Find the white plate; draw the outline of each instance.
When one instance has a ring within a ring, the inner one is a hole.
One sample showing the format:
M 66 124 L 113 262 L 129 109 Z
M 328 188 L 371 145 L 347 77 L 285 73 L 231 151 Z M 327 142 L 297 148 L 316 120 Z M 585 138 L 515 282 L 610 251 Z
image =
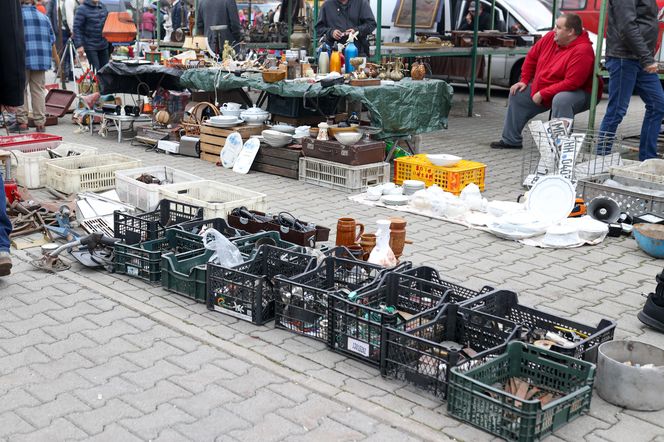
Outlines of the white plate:
M 248 173 L 250 169 L 255 157 L 259 150 L 260 146 L 260 142 L 255 138 L 251 138 L 244 143 L 242 150 L 238 156 L 233 167 L 233 172 L 244 174 Z
M 243 147 L 243 143 L 241 135 L 237 132 L 233 132 L 227 137 L 223 148 L 220 154 L 221 161 L 224 168 L 233 168 L 237 158 Z
M 446 154 L 427 154 L 428 160 L 433 164 L 437 166 L 446 167 L 451 167 L 455 165 L 462 160 L 462 158 L 454 155 Z
M 518 240 L 540 235 L 544 233 L 545 229 L 540 231 L 523 231 L 516 229 L 508 229 L 501 225 L 494 223 L 489 223 L 487 226 L 488 230 L 495 235 L 502 238 L 512 240 Z
M 526 208 L 538 218 L 542 220 L 546 220 L 553 224 L 557 223 L 568 217 L 574 206 L 576 195 L 575 189 L 572 183 L 567 179 L 558 175 L 553 175 L 540 178 L 530 191 L 526 203 Z
M 402 195 L 386 195 L 381 198 L 382 202 L 387 205 L 406 205 L 408 202 L 410 198 L 408 196 Z
M 236 126 L 240 125 L 244 123 L 244 120 L 240 119 L 237 119 L 236 121 L 224 123 L 218 122 L 214 122 L 210 120 L 207 121 L 207 125 L 208 124 L 215 127 L 222 128 L 227 128 Z

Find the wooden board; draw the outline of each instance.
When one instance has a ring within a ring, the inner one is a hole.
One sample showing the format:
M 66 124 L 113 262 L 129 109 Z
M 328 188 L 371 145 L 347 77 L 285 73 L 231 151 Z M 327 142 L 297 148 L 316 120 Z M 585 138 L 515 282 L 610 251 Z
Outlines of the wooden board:
M 285 148 L 262 147 L 256 157 L 252 166 L 252 170 L 285 177 L 293 179 L 298 179 L 299 167 L 299 159 L 302 153 L 301 150 L 296 150 Z
M 202 143 L 201 141 L 201 152 L 204 152 L 208 154 L 213 154 L 219 157 L 219 153 L 220 154 L 223 147 L 218 145 L 212 144 Z
M 252 135 L 260 135 L 264 129 L 264 125 L 256 126 L 250 126 L 246 125 L 233 127 L 229 128 L 221 128 L 210 126 L 212 125 L 203 124 L 201 127 L 201 134 L 203 134 L 221 137 L 226 137 L 234 132 L 239 132 L 243 140 L 247 139 Z
M 203 160 L 215 164 L 220 161 L 219 154 L 215 155 L 206 153 L 205 152 L 201 152 L 200 157 Z
M 350 85 L 353 86 L 365 87 L 368 86 L 380 86 L 381 84 L 381 80 L 379 79 L 351 79 L 350 81 Z
M 258 163 L 254 162 L 252 166 L 252 170 L 253 170 L 273 175 L 281 176 L 297 180 L 298 178 L 299 171 L 290 169 L 283 168 L 266 164 Z

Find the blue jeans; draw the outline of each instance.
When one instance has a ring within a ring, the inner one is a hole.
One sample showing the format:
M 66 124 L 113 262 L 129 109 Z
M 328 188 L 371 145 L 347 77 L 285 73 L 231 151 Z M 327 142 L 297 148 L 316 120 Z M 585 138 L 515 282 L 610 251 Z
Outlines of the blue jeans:
M 10 241 L 9 236 L 12 231 L 12 225 L 10 221 L 6 212 L 6 197 L 4 189 L 4 183 L 2 173 L 0 173 L 0 252 L 9 252 L 10 245 Z
M 607 57 L 605 65 L 609 73 L 609 98 L 606 113 L 600 126 L 600 134 L 609 136 L 614 135 L 627 111 L 632 94 L 635 90 L 646 104 L 646 111 L 641 130 L 639 150 L 639 161 L 657 157 L 657 140 L 664 114 L 664 91 L 657 75 L 646 72 L 637 60 Z M 599 145 L 598 154 L 609 154 L 612 146 L 608 142 L 605 146 Z

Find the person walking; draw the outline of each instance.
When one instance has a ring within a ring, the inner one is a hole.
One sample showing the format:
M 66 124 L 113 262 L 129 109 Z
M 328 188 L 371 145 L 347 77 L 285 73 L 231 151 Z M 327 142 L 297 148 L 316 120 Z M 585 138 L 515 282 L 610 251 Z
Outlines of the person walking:
M 83 4 L 79 6 L 76 12 L 74 20 L 73 36 L 79 57 L 86 57 L 93 68 L 98 72 L 109 60 L 108 41 L 104 38 L 102 34 L 108 13 L 106 6 L 98 0 L 85 0 Z
M 605 65 L 609 73 L 609 97 L 606 112 L 600 126 L 600 134 L 608 138 L 614 136 L 619 125 L 626 114 L 632 94 L 636 91 L 644 102 L 646 111 L 643 121 L 640 135 L 639 156 L 640 161 L 657 157 L 657 141 L 664 114 L 664 91 L 657 74 L 658 65 L 654 57 L 658 36 L 658 9 L 656 0 L 609 0 L 606 57 Z M 598 144 L 598 154 L 605 155 L 611 153 L 612 143 Z
M 358 32 L 357 38 L 355 42 L 360 56 L 369 56 L 369 48 L 368 37 L 376 28 L 376 21 L 368 0 L 326 0 L 319 12 L 319 17 L 316 27 L 318 35 L 324 36 L 328 45 L 331 47 L 337 43 L 345 44 L 349 35 L 353 32 Z
M 0 58 L 3 62 L 0 66 L 0 108 L 24 105 L 24 92 L 26 69 L 26 56 L 23 26 L 22 9 L 19 0 L 8 0 L 3 3 L 3 10 L 0 16 Z M 6 276 L 11 273 L 12 263 L 10 252 L 10 236 L 12 229 L 12 225 L 6 213 L 6 197 L 3 190 L 0 194 L 0 276 Z M 0 173 L 0 189 L 4 189 L 2 173 Z
M 155 9 L 151 4 L 143 13 L 141 17 L 141 38 L 150 40 L 155 38 L 155 30 L 157 27 L 156 17 L 154 13 Z
M 530 119 L 541 113 L 551 109 L 553 118 L 564 118 L 573 119 L 575 115 L 589 109 L 593 79 L 594 51 L 587 31 L 583 30 L 582 20 L 577 14 L 567 13 L 557 18 L 555 29 L 544 36 L 530 49 L 522 66 L 520 81 L 511 87 L 507 113 L 500 142 L 492 142 L 490 146 L 495 149 L 522 149 L 522 130 Z
M 34 122 L 37 132 L 45 132 L 46 115 L 45 110 L 45 85 L 46 71 L 51 68 L 51 60 L 52 48 L 55 41 L 55 36 L 48 17 L 37 10 L 34 0 L 22 0 L 22 13 L 25 49 L 25 70 L 26 80 L 22 90 L 24 90 L 24 100 L 23 105 L 17 108 L 16 123 L 9 132 L 28 132 L 28 92 L 30 97 Z
M 232 45 L 241 41 L 243 37 L 239 17 L 237 6 L 235 0 L 201 0 L 198 5 L 198 9 L 196 19 L 196 30 L 198 35 L 202 34 L 206 36 L 210 47 L 216 52 L 221 55 L 226 40 Z M 210 28 L 223 25 L 228 27 L 220 31 L 215 31 Z

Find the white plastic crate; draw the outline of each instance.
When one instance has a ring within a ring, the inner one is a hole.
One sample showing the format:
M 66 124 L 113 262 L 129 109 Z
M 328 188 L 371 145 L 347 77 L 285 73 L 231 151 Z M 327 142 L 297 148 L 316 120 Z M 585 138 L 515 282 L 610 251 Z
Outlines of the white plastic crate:
M 202 180 L 201 181 L 174 184 L 159 189 L 160 197 L 197 206 L 204 208 L 204 219 L 225 218 L 235 207 L 244 206 L 251 210 L 255 210 L 265 212 L 267 208 L 267 199 L 265 194 L 215 181 Z
M 203 178 L 166 166 L 150 166 L 140 168 L 116 171 L 116 190 L 121 201 L 125 202 L 147 212 L 155 210 L 160 200 L 159 189 L 165 189 L 174 184 L 197 181 L 202 181 Z M 143 174 L 148 174 L 160 180 L 163 184 L 148 184 L 135 180 Z
M 306 157 L 302 157 L 299 161 L 299 180 L 316 185 L 335 189 L 347 192 L 356 193 L 364 191 L 370 186 L 378 184 L 386 183 L 390 181 L 390 164 L 383 162 L 357 166 L 351 166 L 334 162 Z
M 55 159 L 45 162 L 45 185 L 50 188 L 66 194 L 70 194 L 83 191 L 94 192 L 115 188 L 115 171 L 140 167 L 142 164 L 141 160 L 118 154 L 104 154 L 100 155 L 81 156 Z
M 655 183 L 664 184 L 664 160 L 660 159 L 650 159 L 642 162 L 631 162 L 622 166 L 615 166 L 610 168 L 610 175 L 625 177 Z
M 24 134 L 4 136 L 0 136 L 0 149 L 24 152 L 25 153 L 43 151 L 47 149 L 52 149 L 58 147 L 62 141 L 62 137 L 44 133 L 27 133 L 29 134 Z
M 17 181 L 21 185 L 30 189 L 42 188 L 45 184 L 45 162 L 53 160 L 47 150 L 31 152 L 23 152 L 14 150 L 12 157 L 12 175 Z M 73 143 L 63 143 L 51 150 L 62 157 L 67 157 L 68 153 L 75 152 L 81 155 L 92 155 L 97 153 L 97 148 Z

